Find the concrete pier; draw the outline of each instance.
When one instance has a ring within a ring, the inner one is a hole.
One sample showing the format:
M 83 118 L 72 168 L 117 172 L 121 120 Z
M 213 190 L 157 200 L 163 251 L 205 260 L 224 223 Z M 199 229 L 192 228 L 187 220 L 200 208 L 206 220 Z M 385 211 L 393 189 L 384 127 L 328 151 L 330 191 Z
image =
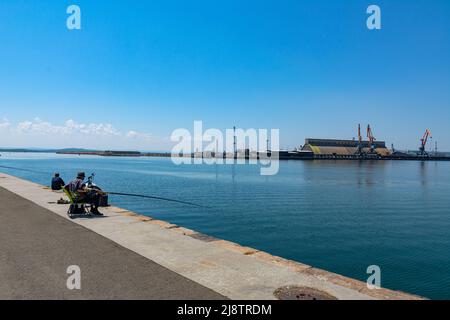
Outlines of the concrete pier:
M 365 283 L 296 262 L 277 257 L 261 251 L 204 235 L 188 229 L 113 206 L 102 210 L 106 217 L 69 219 L 66 214 L 68 206 L 55 203 L 59 198 L 64 197 L 62 193 L 54 192 L 43 186 L 8 175 L 0 173 L 0 299 L 226 299 L 276 299 L 273 293 L 282 287 L 306 287 L 339 299 L 422 299 L 416 296 L 386 289 L 368 289 Z M 66 286 L 67 275 L 66 270 L 69 265 L 78 265 L 81 269 L 81 290 L 68 290 Z

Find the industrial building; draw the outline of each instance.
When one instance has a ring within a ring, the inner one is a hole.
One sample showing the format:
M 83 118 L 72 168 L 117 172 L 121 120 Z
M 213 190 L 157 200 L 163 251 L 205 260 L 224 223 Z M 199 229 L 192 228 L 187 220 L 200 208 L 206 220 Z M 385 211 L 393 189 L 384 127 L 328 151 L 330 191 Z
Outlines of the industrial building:
M 313 152 L 316 158 L 323 156 L 329 157 L 330 156 L 353 156 L 358 153 L 358 148 L 360 144 L 363 152 L 366 153 L 371 153 L 371 143 L 374 148 L 374 152 L 380 156 L 387 156 L 391 154 L 390 150 L 386 146 L 385 141 L 373 141 L 372 143 L 368 141 L 361 141 L 361 144 L 356 140 L 346 140 L 324 139 L 315 139 L 309 138 L 305 139 L 305 143 L 301 150 Z

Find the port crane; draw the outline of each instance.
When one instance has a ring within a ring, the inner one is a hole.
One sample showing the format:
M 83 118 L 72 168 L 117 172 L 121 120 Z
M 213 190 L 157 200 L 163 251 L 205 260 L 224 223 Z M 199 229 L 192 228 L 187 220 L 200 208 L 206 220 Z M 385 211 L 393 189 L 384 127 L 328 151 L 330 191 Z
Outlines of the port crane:
M 376 139 L 373 135 L 372 129 L 371 128 L 369 124 L 367 127 L 367 136 L 369 140 L 370 152 L 370 153 L 374 153 L 375 151 L 375 145 L 374 141 L 376 141 Z
M 425 156 L 429 154 L 426 152 L 426 145 L 428 141 L 428 139 L 431 139 L 432 137 L 432 135 L 429 129 L 427 129 L 425 133 L 420 141 L 421 141 L 421 145 L 419 149 L 419 155 Z

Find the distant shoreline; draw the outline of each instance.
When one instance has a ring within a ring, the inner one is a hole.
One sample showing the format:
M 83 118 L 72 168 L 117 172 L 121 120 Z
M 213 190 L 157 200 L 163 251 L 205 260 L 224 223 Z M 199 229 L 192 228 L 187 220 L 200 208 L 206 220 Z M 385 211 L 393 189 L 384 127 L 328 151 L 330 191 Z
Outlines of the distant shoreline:
M 87 156 L 116 157 L 147 157 L 170 158 L 174 157 L 185 158 L 198 158 L 237 159 L 244 159 L 248 160 L 253 159 L 258 160 L 262 157 L 266 158 L 266 154 L 262 155 L 258 152 L 243 151 L 239 150 L 236 154 L 230 153 L 218 153 L 212 152 L 188 154 L 174 154 L 170 152 L 151 152 L 129 151 L 105 151 L 81 149 L 25 149 L 16 148 L 12 149 L 0 149 L 0 160 L 1 158 L 1 153 L 50 153 L 64 155 Z M 405 160 L 428 161 L 450 161 L 450 153 L 446 152 L 440 152 L 437 154 L 425 157 L 412 154 L 406 154 L 399 156 L 394 155 L 382 157 L 363 157 L 355 155 L 351 156 L 327 155 L 314 155 L 311 151 L 311 154 L 299 151 L 277 151 L 278 155 L 277 160 L 352 160 L 356 161 L 365 160 Z M 273 152 L 269 152 L 268 157 L 271 158 Z
M 108 156 L 121 157 L 141 157 L 145 156 L 150 157 L 171 157 L 173 153 L 167 152 L 148 152 L 128 151 L 56 151 L 56 154 L 77 155 L 92 155 L 108 157 Z
M 168 151 L 138 151 L 116 150 L 98 150 L 78 148 L 49 149 L 42 149 L 20 148 L 0 148 L 0 153 L 51 153 L 71 155 L 86 155 L 109 156 L 121 156 L 128 157 L 132 156 L 139 157 L 145 156 L 150 157 L 164 157 L 179 156 L 183 156 L 183 155 L 174 154 Z M 450 152 L 437 152 L 438 156 L 450 156 Z M 419 151 L 411 150 L 409 151 L 401 151 L 407 153 L 415 153 Z M 185 154 L 184 156 L 187 157 L 193 156 L 192 154 Z M 205 152 L 204 157 L 210 157 Z M 284 152 L 290 152 L 289 150 Z M 238 150 L 238 155 L 240 152 Z M 285 151 L 280 151 L 281 153 Z
M 55 149 L 42 149 L 20 148 L 0 148 L 0 153 L 4 153 L 8 152 L 13 153 L 51 153 L 62 154 L 99 155 L 107 155 L 111 153 L 122 154 L 128 156 L 134 154 L 140 154 L 138 155 L 147 154 L 170 154 L 170 152 L 160 151 L 141 152 L 139 151 L 120 151 L 122 150 L 114 151 L 106 151 L 100 150 L 71 148 Z

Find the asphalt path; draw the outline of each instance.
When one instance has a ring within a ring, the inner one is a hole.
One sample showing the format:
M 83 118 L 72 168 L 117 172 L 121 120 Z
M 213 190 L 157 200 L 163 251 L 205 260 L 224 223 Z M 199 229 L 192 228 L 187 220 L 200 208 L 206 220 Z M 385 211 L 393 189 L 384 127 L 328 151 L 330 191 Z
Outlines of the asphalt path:
M 0 299 L 140 299 L 199 299 L 204 300 L 225 299 L 225 297 L 115 243 L 112 241 L 66 219 L 0 187 Z M 67 285 L 68 279 L 74 280 L 75 273 L 67 273 L 69 266 L 78 266 L 80 271 L 80 281 L 68 281 L 72 286 L 80 283 L 81 289 L 70 290 Z

